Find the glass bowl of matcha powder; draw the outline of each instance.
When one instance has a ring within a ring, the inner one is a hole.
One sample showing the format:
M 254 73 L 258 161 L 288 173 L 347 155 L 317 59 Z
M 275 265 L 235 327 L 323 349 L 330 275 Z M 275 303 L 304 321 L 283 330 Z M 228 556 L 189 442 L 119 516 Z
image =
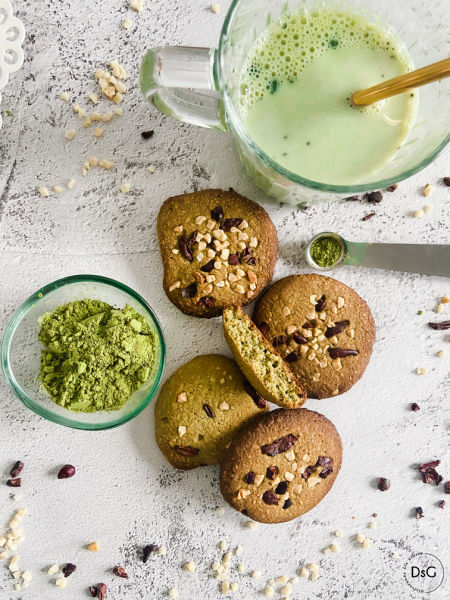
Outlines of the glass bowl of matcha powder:
M 90 430 L 110 429 L 131 420 L 145 408 L 156 394 L 162 375 L 165 357 L 165 345 L 161 327 L 152 309 L 140 295 L 125 285 L 112 279 L 93 275 L 79 275 L 58 280 L 37 291 L 15 313 L 6 328 L 2 342 L 1 357 L 3 372 L 13 391 L 24 404 L 38 414 L 52 421 L 69 427 Z

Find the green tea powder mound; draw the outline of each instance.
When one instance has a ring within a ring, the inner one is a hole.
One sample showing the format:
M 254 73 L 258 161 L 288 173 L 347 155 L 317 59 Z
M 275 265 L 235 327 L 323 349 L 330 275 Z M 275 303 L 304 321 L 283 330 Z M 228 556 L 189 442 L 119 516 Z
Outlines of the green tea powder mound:
M 91 412 L 120 409 L 150 376 L 155 362 L 156 347 L 154 335 L 147 320 L 128 304 L 122 309 L 117 309 L 106 303 L 97 300 L 85 299 L 60 306 L 53 311 L 43 315 L 40 320 L 41 327 L 38 337 L 45 347 L 41 356 L 40 380 L 54 402 L 72 411 Z

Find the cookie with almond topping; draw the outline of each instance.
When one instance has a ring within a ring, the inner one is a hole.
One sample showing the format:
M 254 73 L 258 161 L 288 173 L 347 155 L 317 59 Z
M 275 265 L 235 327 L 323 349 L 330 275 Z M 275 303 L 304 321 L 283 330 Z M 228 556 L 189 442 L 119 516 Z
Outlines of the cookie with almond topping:
M 234 305 L 242 306 L 256 299 L 272 279 L 278 250 L 278 240 L 275 227 L 266 211 L 259 205 L 231 190 L 208 189 L 170 198 L 164 202 L 159 212 L 157 224 L 157 231 L 164 271 L 163 286 L 169 300 L 183 312 L 193 316 L 210 318 L 221 314 L 224 308 Z
M 258 415 L 268 410 L 268 404 L 252 387 L 245 379 L 234 361 L 224 356 L 213 354 L 198 356 L 175 371 L 162 387 L 155 408 L 155 431 L 157 443 L 166 458 L 174 467 L 185 470 L 211 464 L 219 464 L 227 447 L 238 430 Z
M 316 506 L 331 489 L 339 471 L 342 460 L 342 443 L 335 426 L 324 416 L 316 412 L 301 408 L 292 410 L 278 409 L 259 417 L 240 430 L 225 454 L 220 473 L 220 490 L 225 500 L 234 508 L 256 521 L 267 523 L 276 523 L 289 521 L 307 512 Z
M 350 389 L 362 376 L 370 359 L 375 338 L 375 323 L 368 305 L 354 290 L 337 280 L 319 274 L 305 274 L 286 277 L 274 283 L 258 301 L 253 312 L 253 320 L 267 339 L 271 342 L 306 388 L 308 397 L 321 399 L 339 395 Z

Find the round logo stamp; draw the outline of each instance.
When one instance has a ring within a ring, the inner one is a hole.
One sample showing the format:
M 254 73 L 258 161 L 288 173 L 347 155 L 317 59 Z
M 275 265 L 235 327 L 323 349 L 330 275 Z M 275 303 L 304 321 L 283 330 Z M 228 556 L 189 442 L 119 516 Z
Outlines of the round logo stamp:
M 444 568 L 441 561 L 435 556 L 429 553 L 417 552 L 411 555 L 404 566 L 404 577 L 407 584 L 414 590 L 420 592 L 430 593 L 434 591 L 442 584 L 444 577 Z

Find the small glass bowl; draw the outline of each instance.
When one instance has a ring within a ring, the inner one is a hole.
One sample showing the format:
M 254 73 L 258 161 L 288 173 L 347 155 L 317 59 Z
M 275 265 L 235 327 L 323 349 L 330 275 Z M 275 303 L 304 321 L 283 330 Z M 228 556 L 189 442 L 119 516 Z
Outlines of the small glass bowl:
M 165 359 L 165 344 L 161 328 L 156 316 L 151 308 L 141 296 L 125 285 L 112 279 L 94 275 L 77 275 L 60 279 L 41 288 L 28 298 L 13 315 L 5 330 L 1 346 L 1 364 L 7 381 L 18 398 L 29 408 L 41 416 L 53 422 L 72 428 L 87 430 L 101 430 L 114 428 L 133 419 L 146 407 L 156 394 L 162 376 Z M 144 385 L 138 390 L 133 395 L 120 410 L 89 413 L 73 412 L 54 403 L 43 388 L 39 379 L 40 357 L 43 347 L 38 338 L 39 326 L 38 319 L 45 313 L 53 310 L 62 304 L 86 298 L 101 300 L 119 308 L 129 304 L 147 319 L 155 336 L 156 346 L 155 364 L 150 377 Z

